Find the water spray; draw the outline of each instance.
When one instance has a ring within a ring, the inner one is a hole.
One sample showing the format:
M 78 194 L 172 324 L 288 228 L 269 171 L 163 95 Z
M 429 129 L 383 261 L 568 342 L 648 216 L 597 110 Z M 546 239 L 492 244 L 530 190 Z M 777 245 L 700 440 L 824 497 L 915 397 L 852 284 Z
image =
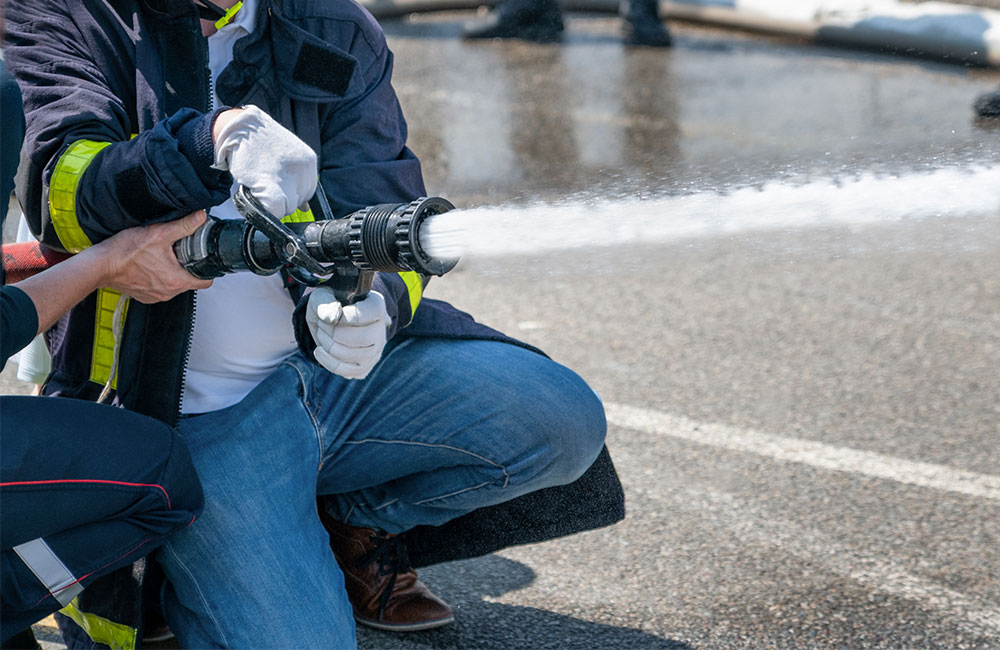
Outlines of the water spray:
M 421 246 L 431 256 L 503 259 L 513 255 L 543 256 L 551 252 L 638 244 L 661 244 L 733 236 L 751 232 L 788 231 L 827 227 L 857 228 L 936 218 L 973 218 L 1000 214 L 1000 166 L 975 166 L 895 175 L 861 174 L 846 178 L 800 182 L 777 180 L 754 186 L 729 188 L 653 198 L 628 198 L 480 208 L 453 211 L 430 218 L 421 231 Z
M 458 210 L 441 197 L 423 198 L 409 203 L 374 205 L 339 219 L 322 219 L 331 213 L 321 192 L 309 204 L 319 221 L 284 225 L 242 189 L 233 198 L 246 220 L 226 221 L 212 219 L 176 247 L 179 259 L 195 276 L 207 278 L 241 270 L 268 275 L 286 267 L 294 278 L 307 285 L 326 283 L 347 303 L 366 294 L 375 271 L 414 271 L 427 275 L 442 275 L 455 267 L 459 257 L 498 258 L 598 246 L 664 243 L 766 231 L 782 231 L 831 226 L 850 227 L 876 226 L 917 219 L 979 217 L 1000 213 L 1000 166 L 976 166 L 897 175 L 861 174 L 852 178 L 798 183 L 774 181 L 758 186 L 658 198 L 578 202 L 568 204 L 492 207 Z M 39 271 L 49 264 L 34 243 L 34 251 L 17 254 L 18 245 L 4 247 L 5 269 L 14 263 L 11 280 L 17 280 L 18 264 Z

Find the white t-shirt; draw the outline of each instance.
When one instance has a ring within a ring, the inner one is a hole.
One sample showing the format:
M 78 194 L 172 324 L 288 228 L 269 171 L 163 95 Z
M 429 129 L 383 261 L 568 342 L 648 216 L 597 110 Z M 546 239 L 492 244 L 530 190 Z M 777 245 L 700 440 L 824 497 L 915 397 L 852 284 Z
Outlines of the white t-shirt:
M 259 276 L 249 272 L 239 272 L 215 279 L 211 288 L 196 291 L 195 314 L 189 361 L 183 387 L 181 411 L 185 413 L 202 413 L 218 410 L 238 403 L 297 348 L 291 320 L 294 305 L 279 275 Z M 213 82 L 213 106 L 221 105 L 214 91 L 214 81 L 232 59 L 233 44 L 241 37 L 253 31 L 257 0 L 246 0 L 232 22 L 208 38 L 210 71 Z M 231 199 L 210 211 L 212 215 L 224 219 L 241 219 Z

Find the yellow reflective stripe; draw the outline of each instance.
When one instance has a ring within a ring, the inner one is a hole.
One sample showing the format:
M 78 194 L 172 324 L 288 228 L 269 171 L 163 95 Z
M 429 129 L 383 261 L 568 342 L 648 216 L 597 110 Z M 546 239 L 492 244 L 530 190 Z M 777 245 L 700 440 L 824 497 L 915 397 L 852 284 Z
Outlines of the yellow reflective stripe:
M 114 313 L 121 293 L 109 288 L 100 288 L 97 293 L 97 299 L 90 380 L 103 386 L 107 383 L 113 372 L 115 343 L 114 328 Z M 122 322 L 124 322 L 127 312 L 127 303 L 122 314 Z M 112 388 L 117 389 L 117 375 L 112 382 Z
M 422 298 L 423 284 L 422 279 L 419 273 L 411 271 L 397 273 L 407 286 L 411 311 L 411 320 Z
M 107 645 L 114 650 L 136 650 L 137 629 L 123 624 L 114 622 L 98 615 L 80 610 L 78 606 L 78 599 L 74 599 L 60 611 L 79 625 L 90 637 L 93 641 Z
M 64 249 L 75 254 L 89 247 L 93 244 L 80 227 L 76 211 L 76 194 L 80 179 L 97 154 L 111 143 L 82 140 L 73 144 L 65 151 L 57 162 L 50 181 L 48 200 L 50 218 Z
M 237 2 L 234 6 L 227 10 L 224 16 L 215 22 L 216 29 L 222 29 L 225 25 L 229 24 L 235 15 L 242 7 L 242 2 Z
M 309 222 L 316 221 L 311 209 L 306 211 L 298 210 L 291 214 L 286 216 L 280 220 L 284 223 L 294 223 Z

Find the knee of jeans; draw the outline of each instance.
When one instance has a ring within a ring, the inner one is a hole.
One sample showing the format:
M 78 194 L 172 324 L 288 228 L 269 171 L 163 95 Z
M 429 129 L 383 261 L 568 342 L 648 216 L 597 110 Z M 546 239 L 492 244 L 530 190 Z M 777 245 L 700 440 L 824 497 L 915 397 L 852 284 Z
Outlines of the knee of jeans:
M 588 387 L 586 394 L 578 400 L 576 407 L 578 420 L 576 424 L 575 435 L 568 441 L 563 452 L 565 459 L 563 463 L 563 481 L 568 484 L 580 477 L 594 462 L 603 448 L 606 436 L 607 424 L 603 404 L 596 392 Z
M 550 408 L 536 425 L 545 429 L 543 462 L 538 465 L 544 474 L 544 481 L 547 486 L 568 484 L 576 480 L 593 464 L 604 445 L 607 427 L 603 405 L 598 395 L 580 378 L 573 373 L 572 379 L 560 395 L 560 408 Z

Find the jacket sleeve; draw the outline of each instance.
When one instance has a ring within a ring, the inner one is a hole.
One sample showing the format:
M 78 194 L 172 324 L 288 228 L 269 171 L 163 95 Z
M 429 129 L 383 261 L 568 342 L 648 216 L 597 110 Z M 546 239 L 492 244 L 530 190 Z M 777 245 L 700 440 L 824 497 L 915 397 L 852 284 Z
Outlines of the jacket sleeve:
M 3 286 L 0 290 L 0 333 L 0 370 L 4 367 L 9 357 L 29 344 L 36 334 L 38 325 L 38 317 L 36 308 L 30 297 L 20 289 L 14 286 Z
M 386 203 L 407 203 L 426 194 L 419 161 L 406 145 L 407 129 L 399 102 L 391 83 L 393 58 L 381 31 L 365 33 L 366 38 L 355 38 L 351 53 L 357 59 L 365 90 L 355 98 L 337 105 L 324 120 L 322 134 L 321 179 L 335 215 L 339 217 L 370 205 Z M 372 289 L 383 295 L 392 322 L 389 337 L 410 323 L 429 277 L 413 272 L 377 273 Z
M 5 57 L 22 90 L 26 122 L 26 135 L 17 189 L 33 232 L 48 245 L 75 253 L 125 228 L 147 223 L 170 220 L 228 199 L 229 174 L 212 169 L 211 123 L 213 116 L 185 108 L 136 137 L 127 107 L 134 102 L 134 87 L 128 84 L 121 61 L 130 56 L 118 25 L 101 25 L 90 4 L 31 0 L 17 0 L 7 3 Z

